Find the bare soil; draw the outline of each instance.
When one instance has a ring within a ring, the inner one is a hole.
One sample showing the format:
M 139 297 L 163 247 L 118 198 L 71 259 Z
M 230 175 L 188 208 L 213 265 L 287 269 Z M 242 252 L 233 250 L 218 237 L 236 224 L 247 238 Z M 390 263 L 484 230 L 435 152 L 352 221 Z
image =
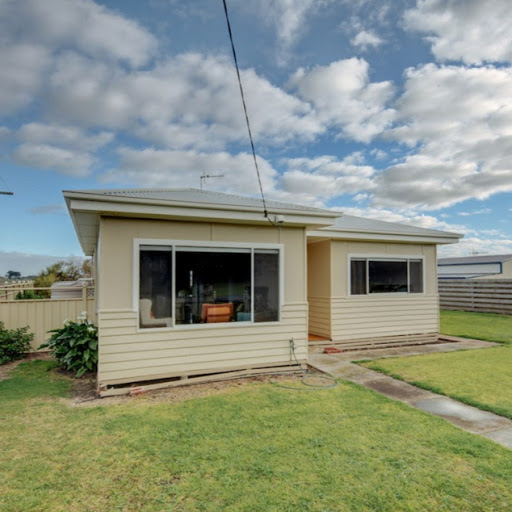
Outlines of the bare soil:
M 90 407 L 137 402 L 141 403 L 177 403 L 192 399 L 205 397 L 250 387 L 256 384 L 266 384 L 272 382 L 284 382 L 288 385 L 300 387 L 303 374 L 296 373 L 292 374 L 253 376 L 229 380 L 192 384 L 158 390 L 148 391 L 139 395 L 125 395 L 101 398 L 96 395 L 96 382 L 94 377 L 75 379 L 71 401 L 72 406 Z
M 281 383 L 303 389 L 301 381 L 305 374 L 299 372 L 282 374 L 253 376 L 248 377 L 191 384 L 165 389 L 148 391 L 136 396 L 125 395 L 101 398 L 97 395 L 96 377 L 93 373 L 86 374 L 80 378 L 76 378 L 73 373 L 56 367 L 54 371 L 73 380 L 73 386 L 70 398 L 62 399 L 71 406 L 88 407 L 102 406 L 137 402 L 141 404 L 148 403 L 177 403 L 192 399 L 216 395 L 250 387 L 256 384 Z M 22 362 L 39 359 L 46 360 L 52 359 L 51 353 L 37 353 L 28 355 L 23 359 L 0 366 L 0 381 L 8 378 L 15 367 Z M 322 374 L 310 369 L 309 375 Z

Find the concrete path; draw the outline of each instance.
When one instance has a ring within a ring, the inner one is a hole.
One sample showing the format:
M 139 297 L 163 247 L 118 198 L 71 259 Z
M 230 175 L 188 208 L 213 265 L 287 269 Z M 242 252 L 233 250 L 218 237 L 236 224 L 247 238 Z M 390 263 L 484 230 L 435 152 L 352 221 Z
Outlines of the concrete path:
M 311 347 L 308 359 L 308 364 L 324 373 L 359 384 L 393 399 L 401 401 L 411 406 L 441 417 L 458 427 L 462 429 L 491 439 L 505 447 L 512 449 L 512 421 L 504 417 L 469 406 L 452 399 L 414 386 L 352 363 L 355 360 L 405 356 L 473 349 L 487 348 L 498 344 L 474 340 L 461 339 L 457 342 L 441 343 L 436 344 L 396 348 L 345 352 L 334 354 L 323 354 L 323 347 Z

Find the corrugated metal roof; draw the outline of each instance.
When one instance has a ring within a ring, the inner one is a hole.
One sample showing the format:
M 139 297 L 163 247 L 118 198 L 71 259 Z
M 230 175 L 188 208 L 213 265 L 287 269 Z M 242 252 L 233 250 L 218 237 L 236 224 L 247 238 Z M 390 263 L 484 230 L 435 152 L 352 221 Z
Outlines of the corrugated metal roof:
M 438 265 L 455 265 L 468 264 L 491 263 L 501 263 L 512 259 L 512 254 L 507 254 L 503 255 L 484 255 L 472 256 L 460 257 L 438 258 Z
M 417 227 L 409 225 L 376 220 L 348 215 L 344 215 L 336 219 L 333 226 L 321 229 L 328 231 L 355 231 L 377 233 L 386 233 L 425 236 L 445 236 L 459 237 L 460 235 L 443 231 Z
M 263 208 L 263 203 L 261 199 L 257 198 L 191 188 L 178 188 L 176 189 L 101 189 L 75 190 L 71 192 L 112 197 L 118 197 L 140 199 L 146 199 L 167 202 L 173 202 L 197 204 L 210 205 L 225 205 L 242 207 Z M 301 212 L 314 212 L 334 215 L 336 212 L 324 209 L 276 201 L 266 200 L 266 204 L 269 211 L 274 210 L 287 210 Z M 339 216 L 343 213 L 338 212 Z

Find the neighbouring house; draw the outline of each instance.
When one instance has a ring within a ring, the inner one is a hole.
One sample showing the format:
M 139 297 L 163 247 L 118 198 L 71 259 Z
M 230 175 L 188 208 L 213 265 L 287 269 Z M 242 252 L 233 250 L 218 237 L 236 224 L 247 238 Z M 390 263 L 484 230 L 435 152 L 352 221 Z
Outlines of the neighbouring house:
M 440 258 L 437 263 L 438 267 L 438 279 L 512 279 L 512 254 L 506 254 L 504 255 L 481 255 L 461 257 Z
M 71 299 L 82 298 L 84 292 L 83 289 L 84 287 L 91 286 L 93 282 L 92 278 L 80 278 L 75 281 L 62 281 L 56 282 L 51 285 L 51 299 Z
M 94 259 L 99 350 L 98 386 L 103 396 L 114 392 L 111 388 L 137 382 L 244 371 L 287 368 L 307 361 L 308 336 L 321 343 L 342 343 L 348 347 L 370 342 L 400 343 L 433 340 L 439 328 L 436 261 L 436 244 L 456 243 L 461 235 L 353 217 L 335 211 L 268 201 L 268 218 L 263 215 L 262 200 L 194 189 L 64 191 L 67 205 L 84 253 Z

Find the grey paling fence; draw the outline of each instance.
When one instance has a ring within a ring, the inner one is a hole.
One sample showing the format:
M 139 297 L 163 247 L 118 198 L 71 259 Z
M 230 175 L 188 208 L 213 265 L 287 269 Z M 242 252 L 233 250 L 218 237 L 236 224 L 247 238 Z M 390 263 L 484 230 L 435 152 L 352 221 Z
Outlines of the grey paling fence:
M 498 313 L 503 314 L 512 315 L 512 280 L 485 280 L 439 280 L 439 285 L 440 307 L 443 309 Z
M 28 326 L 34 337 L 31 347 L 34 351 L 49 337 L 48 330 L 60 328 L 65 320 L 75 321 L 85 311 L 89 320 L 95 321 L 95 310 L 94 287 L 84 286 L 78 290 L 79 297 L 70 298 L 15 300 L 16 294 L 23 290 L 50 291 L 50 288 L 14 287 L 5 288 L 0 285 L 0 322 L 3 322 L 7 329 L 13 329 Z M 68 289 L 76 293 L 76 287 Z M 60 288 L 61 292 L 66 288 Z

